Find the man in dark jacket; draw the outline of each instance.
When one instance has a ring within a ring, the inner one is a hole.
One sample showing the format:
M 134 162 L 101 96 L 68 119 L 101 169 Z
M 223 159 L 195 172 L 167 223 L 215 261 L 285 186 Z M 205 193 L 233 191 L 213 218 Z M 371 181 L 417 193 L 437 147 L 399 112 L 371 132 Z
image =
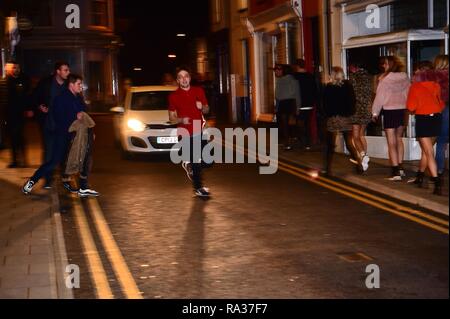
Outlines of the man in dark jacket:
M 313 121 L 316 121 L 316 109 L 318 102 L 318 90 L 315 77 L 306 70 L 306 62 L 302 59 L 298 59 L 295 68 L 294 76 L 299 83 L 301 95 L 302 95 L 302 105 L 299 112 L 298 119 L 300 126 L 300 139 L 303 145 L 307 149 L 311 148 L 312 141 L 312 130 L 316 128 Z
M 30 83 L 29 79 L 22 73 L 21 73 L 19 64 L 15 62 L 8 62 L 6 65 L 6 108 L 5 112 L 6 126 L 6 132 L 11 144 L 12 157 L 11 162 L 8 168 L 15 168 L 25 165 L 24 132 L 25 122 L 25 112 L 30 110 L 30 101 L 29 97 Z
M 52 158 L 55 139 L 54 134 L 55 125 L 54 120 L 49 114 L 49 113 L 53 106 L 55 100 L 67 87 L 67 80 L 70 73 L 70 68 L 68 63 L 64 62 L 56 62 L 54 69 L 54 74 L 41 80 L 38 84 L 33 94 L 35 110 L 35 114 L 40 126 L 44 147 L 44 163 L 49 162 Z M 46 183 L 45 188 L 50 189 L 52 176 L 46 176 Z
M 55 125 L 53 134 L 55 138 L 54 147 L 51 160 L 41 166 L 24 186 L 22 190 L 25 194 L 30 194 L 35 184 L 42 178 L 52 174 L 57 165 L 64 163 L 73 137 L 69 130 L 72 123 L 83 116 L 82 112 L 86 112 L 86 106 L 81 95 L 83 89 L 82 78 L 76 75 L 70 75 L 68 79 L 68 89 L 64 90 L 62 94 L 56 98 L 52 107 L 49 112 L 53 116 Z M 98 193 L 88 188 L 87 179 L 80 179 L 80 188 L 77 192 L 81 197 L 92 196 L 98 196 Z

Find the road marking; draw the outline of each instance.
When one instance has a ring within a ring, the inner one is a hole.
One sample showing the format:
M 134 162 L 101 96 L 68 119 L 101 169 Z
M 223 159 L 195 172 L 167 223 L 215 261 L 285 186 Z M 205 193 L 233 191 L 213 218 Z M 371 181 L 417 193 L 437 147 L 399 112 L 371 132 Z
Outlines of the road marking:
M 309 177 L 301 174 L 293 170 L 284 167 L 280 167 L 280 170 L 284 171 L 300 178 L 311 182 L 344 195 L 365 203 L 369 205 L 391 213 L 404 218 L 415 222 L 432 229 L 448 235 L 449 231 L 448 229 L 423 220 L 406 213 L 403 213 L 391 208 L 385 206 L 367 199 L 359 195 L 354 194 L 350 192 L 327 184 L 323 182 L 317 180 L 313 180 Z
M 278 164 L 279 169 L 285 172 L 339 193 L 352 198 L 369 205 L 391 213 L 445 234 L 449 234 L 449 222 L 428 214 L 421 212 L 380 197 L 331 180 L 323 177 L 320 177 L 313 179 L 308 171 L 285 163 L 278 160 Z M 225 141 L 225 146 L 232 149 L 236 148 L 237 151 L 257 159 L 257 154 L 253 151 L 249 152 L 249 151 L 237 145 L 232 145 Z M 440 226 L 413 216 L 411 215 L 415 215 L 448 227 L 442 227 Z M 368 200 L 367 197 L 378 202 L 378 203 Z M 383 206 L 385 205 L 390 206 L 390 207 Z
M 108 279 L 96 246 L 85 214 L 79 198 L 72 194 L 72 199 L 74 210 L 75 220 L 85 254 L 87 258 L 87 262 L 93 283 L 97 299 L 113 299 L 114 297 L 108 281 Z
M 389 200 L 366 192 L 355 188 L 332 180 L 321 176 L 316 179 L 321 180 L 322 181 L 347 190 L 353 193 L 355 193 L 371 199 L 389 206 L 391 206 L 391 208 L 424 218 L 447 227 L 449 226 L 449 222 L 445 220 L 436 217 L 397 203 Z M 306 170 L 288 164 L 283 162 L 279 162 L 279 165 L 289 168 L 304 174 L 311 178 L 310 173 Z
M 143 297 L 139 290 L 135 281 L 117 244 L 106 221 L 106 220 L 100 206 L 95 198 L 88 199 L 88 203 L 93 220 L 98 233 L 114 271 L 116 276 L 118 279 L 124 293 L 128 299 L 143 299 Z

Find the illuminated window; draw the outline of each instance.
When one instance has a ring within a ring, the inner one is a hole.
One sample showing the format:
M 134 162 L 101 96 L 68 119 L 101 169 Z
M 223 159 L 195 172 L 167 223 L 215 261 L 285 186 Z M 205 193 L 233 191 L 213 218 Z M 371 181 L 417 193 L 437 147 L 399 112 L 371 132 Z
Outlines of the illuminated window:
M 220 23 L 222 19 L 221 18 L 221 12 L 222 8 L 221 4 L 221 0 L 214 0 L 213 3 L 212 14 L 213 12 L 213 23 L 215 24 Z
M 239 11 L 243 11 L 247 9 L 248 9 L 248 0 L 238 0 L 238 9 Z
M 108 1 L 106 0 L 92 0 L 91 3 L 91 23 L 93 26 L 97 26 L 108 27 L 109 25 L 108 5 Z

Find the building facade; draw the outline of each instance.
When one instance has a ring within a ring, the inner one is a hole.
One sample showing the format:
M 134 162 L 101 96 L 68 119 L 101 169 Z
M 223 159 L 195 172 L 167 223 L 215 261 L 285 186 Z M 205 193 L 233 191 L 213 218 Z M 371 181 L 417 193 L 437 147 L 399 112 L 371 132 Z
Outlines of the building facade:
M 20 42 L 17 48 L 16 58 L 22 65 L 25 72 L 31 77 L 34 82 L 43 77 L 52 73 L 54 63 L 61 60 L 66 61 L 71 65 L 72 72 L 83 75 L 85 84 L 85 97 L 92 110 L 106 110 L 108 106 L 116 103 L 118 95 L 118 74 L 117 55 L 119 43 L 118 37 L 114 35 L 114 0 L 70 0 L 10 1 L 6 0 L 2 7 L 10 15 L 16 15 L 19 26 Z
M 352 64 L 360 64 L 375 75 L 379 73 L 378 61 L 381 56 L 396 55 L 402 59 L 410 77 L 418 61 L 433 60 L 437 54 L 448 54 L 449 0 L 305 0 L 301 1 L 269 0 L 211 0 L 211 16 L 214 33 L 222 36 L 216 43 L 216 47 L 221 48 L 216 69 L 222 90 L 228 97 L 228 116 L 234 122 L 269 122 L 273 119 L 274 96 L 274 76 L 271 69 L 275 63 L 291 64 L 298 58 L 304 58 L 310 71 L 315 73 L 322 83 L 327 82 L 332 66 L 341 66 L 348 74 L 348 67 Z M 378 158 L 388 158 L 387 147 L 381 123 L 370 124 L 368 131 L 369 155 Z M 415 117 L 410 115 L 408 128 L 405 137 L 405 160 L 416 160 L 420 158 L 420 148 L 414 136 Z
M 273 118 L 274 106 L 274 93 L 275 81 L 273 68 L 276 63 L 293 64 L 299 58 L 305 59 L 311 71 L 320 70 L 321 60 L 319 38 L 312 35 L 319 34 L 319 4 L 315 1 L 257 0 L 211 0 L 211 8 L 212 30 L 215 37 L 214 41 L 216 50 L 216 72 L 221 93 L 226 93 L 228 97 L 228 117 L 234 122 L 271 122 Z
M 379 57 L 389 55 L 396 55 L 404 62 L 408 75 L 412 77 L 415 66 L 422 61 L 433 61 L 438 54 L 448 54 L 448 25 L 449 17 L 448 12 L 449 0 L 415 0 L 341 1 L 334 0 L 329 2 L 328 29 L 333 31 L 329 33 L 328 46 L 330 54 L 329 59 L 331 65 L 342 66 L 347 72 L 349 64 L 360 64 L 374 75 L 379 73 L 378 64 Z M 387 147 L 381 122 L 368 129 L 369 155 L 379 158 L 387 158 Z M 415 123 L 414 116 L 409 116 L 409 123 L 405 138 L 405 160 L 418 160 L 421 156 L 420 146 L 415 138 Z

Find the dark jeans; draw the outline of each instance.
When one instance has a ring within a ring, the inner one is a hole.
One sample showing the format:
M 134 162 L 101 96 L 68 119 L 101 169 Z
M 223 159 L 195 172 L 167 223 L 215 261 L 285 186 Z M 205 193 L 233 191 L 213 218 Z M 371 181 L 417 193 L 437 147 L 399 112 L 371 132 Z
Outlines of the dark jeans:
M 66 159 L 69 145 L 70 145 L 71 136 L 67 134 L 68 135 L 54 135 L 54 142 L 52 146 L 52 155 L 51 159 L 41 166 L 35 173 L 31 179 L 33 182 L 37 183 L 41 178 L 45 177 L 48 183 L 50 182 L 48 178 L 52 176 L 55 168 L 59 165 L 63 165 Z
M 93 129 L 89 129 L 88 132 L 88 142 L 85 156 L 79 178 L 80 182 L 80 188 L 85 189 L 89 188 L 88 187 L 88 179 L 89 173 L 91 169 L 92 163 L 92 157 L 94 138 L 94 134 Z
M 297 124 L 299 141 L 301 142 L 302 146 L 306 147 L 310 147 L 311 145 L 312 138 L 311 137 L 311 118 L 312 110 L 302 110 L 298 116 L 297 119 Z
M 200 135 L 196 136 L 190 136 L 190 159 L 192 167 L 193 173 L 192 183 L 195 191 L 196 190 L 203 187 L 202 173 L 203 169 L 211 166 L 213 164 L 207 164 L 203 162 L 202 157 L 203 148 L 207 145 L 207 141 L 201 139 Z M 194 154 L 194 142 L 199 144 L 199 140 L 201 146 L 200 150 L 200 154 Z
M 286 146 L 289 145 L 291 136 L 289 128 L 289 121 L 291 117 L 295 115 L 296 108 L 296 100 L 282 100 L 278 102 L 277 112 L 278 126 L 280 130 L 282 138 L 284 142 L 283 142 Z
M 46 129 L 44 124 L 41 124 L 41 133 L 43 145 L 44 149 L 42 162 L 45 164 L 51 161 L 53 156 L 53 152 L 55 147 L 55 138 L 56 140 L 55 134 Z M 53 170 L 49 175 L 45 176 L 46 182 L 48 184 L 50 184 L 53 178 Z
M 327 131 L 327 142 L 325 156 L 325 170 L 330 173 L 333 158 L 334 156 L 336 145 L 336 138 L 339 132 L 331 132 Z M 345 145 L 350 153 L 352 158 L 358 160 L 359 156 L 353 144 L 352 139 L 352 131 L 343 131 Z
M 449 141 L 449 107 L 448 104 L 442 114 L 442 120 L 441 133 L 437 140 L 436 160 L 438 167 L 438 172 L 441 173 L 444 171 L 445 167 L 445 156 L 446 146 Z

